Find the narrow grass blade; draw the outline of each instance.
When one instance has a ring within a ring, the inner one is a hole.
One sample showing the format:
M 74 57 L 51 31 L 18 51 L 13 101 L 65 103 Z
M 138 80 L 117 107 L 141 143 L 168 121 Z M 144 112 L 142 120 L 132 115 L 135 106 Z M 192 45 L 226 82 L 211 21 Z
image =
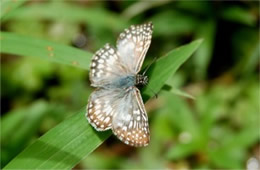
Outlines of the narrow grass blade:
M 172 85 L 166 84 L 165 84 L 162 89 L 163 90 L 170 92 L 176 95 L 182 96 L 187 98 L 195 100 L 195 97 L 191 95 L 186 92 L 179 89 L 175 87 L 170 86 Z
M 44 40 L 42 40 L 30 37 L 13 34 L 14 33 L 1 32 L 0 36 L 1 44 L 1 53 L 5 53 L 24 56 L 28 56 L 37 57 L 64 64 L 71 65 L 85 69 L 88 69 L 92 55 L 90 52 L 84 51 L 68 46 Z
M 127 19 L 129 20 L 130 19 L 134 17 L 143 13 L 149 9 L 164 5 L 172 1 L 168 0 L 165 0 L 163 1 L 140 1 L 135 3 L 127 8 L 123 11 L 122 16 L 123 16 Z
M 143 90 L 144 94 L 150 96 L 154 96 L 153 91 L 156 93 L 162 88 L 165 83 L 177 70 L 191 55 L 198 47 L 201 44 L 202 40 L 197 40 L 190 43 L 188 44 L 178 48 L 171 51 L 167 54 L 159 59 L 156 63 L 152 65 L 150 69 L 148 70 L 147 74 L 150 79 L 150 80 L 147 87 Z M 147 99 L 145 95 L 143 99 Z M 152 92 L 151 89 L 153 90 Z
M 0 138 L 1 144 L 1 168 L 4 166 L 19 153 L 28 145 L 33 136 L 35 136 L 40 125 L 45 116 L 47 115 L 49 110 L 49 105 L 44 101 L 39 100 L 41 101 L 37 101 L 32 105 L 30 106 L 25 108 L 21 108 L 4 115 L 0 120 L 1 126 L 1 140 Z
M 16 20 L 26 20 L 35 19 L 39 20 L 43 19 L 56 20 L 62 20 L 70 22 L 84 22 L 87 24 L 100 28 L 111 28 L 109 29 L 120 31 L 128 25 L 126 20 L 124 20 L 120 17 L 113 13 L 108 11 L 101 8 L 87 8 L 76 5 L 62 1 L 54 1 L 50 3 L 31 4 L 18 9 L 13 13 L 9 15 L 5 19 L 5 21 L 13 19 Z
M 23 4 L 28 0 L 1 0 L 1 4 L 0 17 L 2 19 L 7 16 L 11 14 L 10 13 Z
M 83 109 L 73 116 L 69 118 L 54 128 L 41 137 L 34 143 L 26 149 L 5 167 L 5 169 L 44 169 L 46 168 L 55 169 L 71 168 L 76 164 L 82 159 L 90 153 L 104 141 L 111 133 L 110 131 L 103 133 L 97 133 L 87 122 L 84 115 L 85 113 L 85 109 Z

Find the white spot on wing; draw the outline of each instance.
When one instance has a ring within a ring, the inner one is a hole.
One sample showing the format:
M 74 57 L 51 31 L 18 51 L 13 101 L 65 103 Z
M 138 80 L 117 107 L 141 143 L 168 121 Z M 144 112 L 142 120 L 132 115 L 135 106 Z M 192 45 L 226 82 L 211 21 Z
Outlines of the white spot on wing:
M 107 118 L 103 121 L 106 123 L 108 123 L 110 119 L 110 117 L 105 117 Z

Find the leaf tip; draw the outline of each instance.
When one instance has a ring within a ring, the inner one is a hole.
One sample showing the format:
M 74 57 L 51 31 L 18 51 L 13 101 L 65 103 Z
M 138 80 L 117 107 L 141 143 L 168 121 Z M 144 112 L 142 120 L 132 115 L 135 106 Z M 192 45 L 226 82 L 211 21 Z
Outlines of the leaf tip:
M 195 42 L 196 42 L 200 45 L 204 40 L 205 39 L 201 38 L 194 41 Z

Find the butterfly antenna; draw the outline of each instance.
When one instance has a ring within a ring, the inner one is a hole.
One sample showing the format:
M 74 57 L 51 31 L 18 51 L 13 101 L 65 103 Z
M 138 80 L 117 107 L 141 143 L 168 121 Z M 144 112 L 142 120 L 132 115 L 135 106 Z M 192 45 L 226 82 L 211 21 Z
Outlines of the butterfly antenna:
M 151 63 L 146 67 L 142 75 L 144 76 L 147 71 L 150 67 L 157 59 L 157 57 L 155 57 Z M 148 86 L 146 86 L 149 90 L 153 92 L 155 97 L 156 97 L 156 100 L 158 98 L 158 94 L 156 93 L 155 92 L 155 91 Z
M 151 88 L 148 86 L 146 86 L 148 89 L 152 91 L 156 99 L 158 98 L 158 93 L 154 93 L 156 92 Z
M 151 63 L 147 66 L 143 73 L 144 76 L 145 74 L 150 67 L 157 59 L 157 57 L 155 57 Z

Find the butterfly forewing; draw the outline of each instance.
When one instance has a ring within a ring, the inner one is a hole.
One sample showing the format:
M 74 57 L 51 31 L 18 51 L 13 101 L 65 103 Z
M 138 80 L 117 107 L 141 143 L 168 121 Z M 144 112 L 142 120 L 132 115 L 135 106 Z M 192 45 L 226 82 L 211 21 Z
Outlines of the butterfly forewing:
M 97 51 L 93 57 L 92 58 L 90 70 L 89 74 L 91 83 L 91 85 L 95 87 L 99 87 L 103 86 L 112 82 L 116 79 L 121 76 L 126 75 L 127 72 L 126 67 L 123 66 L 121 62 L 118 54 L 115 48 L 108 44 L 107 43 L 104 47 Z
M 152 36 L 153 26 L 151 22 L 140 25 L 133 25 L 120 34 L 120 35 L 117 41 L 117 47 L 118 53 L 120 56 L 124 65 L 126 65 L 131 71 L 131 73 L 138 73 L 140 70 L 147 51 L 150 45 Z
M 117 107 L 115 115 L 113 115 L 112 124 L 112 128 L 113 132 L 120 140 L 129 145 L 139 147 L 148 145 L 150 139 L 148 121 L 147 113 L 146 113 L 142 99 L 139 90 L 134 87 L 129 90 L 129 91 L 118 104 Z

